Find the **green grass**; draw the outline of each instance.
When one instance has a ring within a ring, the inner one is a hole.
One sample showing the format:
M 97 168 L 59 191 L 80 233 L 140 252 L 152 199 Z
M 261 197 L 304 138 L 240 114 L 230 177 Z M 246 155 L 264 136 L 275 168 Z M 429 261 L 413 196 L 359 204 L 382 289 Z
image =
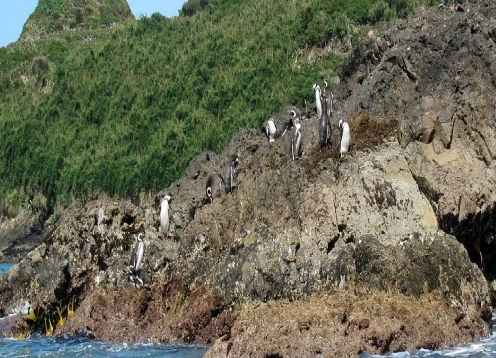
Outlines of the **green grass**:
M 113 28 L 93 26 L 70 31 L 52 32 L 36 41 L 26 40 L 0 50 L 0 208 L 11 207 L 15 201 L 42 193 L 47 197 L 49 206 L 101 192 L 113 195 L 134 195 L 140 192 L 161 190 L 179 177 L 193 156 L 205 150 L 219 151 L 239 128 L 258 127 L 269 116 L 289 104 L 301 105 L 303 97 L 311 100 L 313 83 L 339 74 L 344 59 L 331 52 L 312 61 L 294 62 L 300 52 L 315 46 L 323 46 L 332 36 L 343 39 L 355 36 L 350 29 L 379 24 L 410 11 L 421 0 L 373 1 L 346 0 L 316 1 L 212 0 L 190 1 L 183 8 L 183 16 L 167 19 L 158 14 L 138 20 L 128 20 Z M 42 10 L 31 17 L 44 24 L 48 21 Z

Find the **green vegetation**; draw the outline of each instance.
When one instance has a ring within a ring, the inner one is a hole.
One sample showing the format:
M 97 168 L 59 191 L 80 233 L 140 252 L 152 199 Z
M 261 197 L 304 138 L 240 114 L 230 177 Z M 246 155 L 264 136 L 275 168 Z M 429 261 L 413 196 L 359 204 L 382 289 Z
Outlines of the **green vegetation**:
M 39 0 L 36 9 L 30 17 L 24 27 L 21 37 L 25 39 L 30 37 L 37 38 L 42 35 L 69 29 L 80 28 L 96 28 L 110 25 L 114 23 L 120 22 L 124 19 L 131 19 L 133 16 L 126 1 L 122 0 L 100 0 L 96 1 L 78 0 Z
M 429 0 L 332 0 L 324 2 L 316 0 L 284 1 L 246 0 L 190 0 L 184 5 L 180 16 L 170 19 L 157 14 L 139 20 L 129 19 L 121 1 L 107 1 L 109 5 L 90 21 L 90 26 L 80 26 L 72 30 L 53 32 L 51 20 L 66 18 L 68 13 L 76 14 L 80 1 L 42 0 L 24 28 L 23 41 L 0 51 L 0 209 L 18 203 L 22 206 L 40 192 L 48 199 L 47 207 L 76 198 L 83 199 L 96 192 L 105 192 L 111 195 L 133 195 L 143 191 L 163 189 L 180 176 L 192 157 L 205 150 L 219 151 L 235 131 L 245 127 L 258 127 L 268 116 L 289 104 L 301 105 L 303 98 L 312 99 L 312 82 L 338 75 L 344 59 L 328 50 L 315 59 L 308 60 L 306 55 L 313 46 L 324 46 L 332 38 L 349 41 L 358 35 L 361 27 L 378 24 L 408 12 L 412 8 Z M 112 27 L 96 26 L 109 22 L 107 14 L 121 14 L 122 23 Z M 34 41 L 29 35 L 34 32 L 47 34 Z

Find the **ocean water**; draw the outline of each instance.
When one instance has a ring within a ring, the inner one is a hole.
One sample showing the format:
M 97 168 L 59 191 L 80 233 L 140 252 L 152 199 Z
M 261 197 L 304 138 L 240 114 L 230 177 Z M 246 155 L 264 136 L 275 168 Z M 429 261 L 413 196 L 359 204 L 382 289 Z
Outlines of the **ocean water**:
M 53 339 L 41 338 L 30 338 L 25 340 L 5 339 L 0 339 L 0 357 L 4 358 L 9 357 L 55 357 L 59 358 L 68 357 L 74 358 L 83 357 L 117 357 L 124 358 L 145 357 L 178 358 L 198 358 L 203 356 L 209 347 L 199 346 L 174 346 L 155 343 L 130 344 L 124 343 L 107 343 L 88 339 L 81 337 L 74 337 L 72 338 L 57 338 Z

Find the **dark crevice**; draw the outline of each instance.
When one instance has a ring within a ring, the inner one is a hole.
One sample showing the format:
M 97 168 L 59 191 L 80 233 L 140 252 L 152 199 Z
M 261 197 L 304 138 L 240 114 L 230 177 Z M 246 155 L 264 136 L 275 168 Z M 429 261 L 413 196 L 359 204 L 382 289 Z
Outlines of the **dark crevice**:
M 483 211 L 476 214 L 471 214 L 465 219 L 460 222 L 457 215 L 453 214 L 442 215 L 436 209 L 437 204 L 442 195 L 434 190 L 429 184 L 427 179 L 421 176 L 417 176 L 412 173 L 412 175 L 417 184 L 419 189 L 427 198 L 436 213 L 440 229 L 446 233 L 455 236 L 460 243 L 463 244 L 472 262 L 478 265 L 488 280 L 496 280 L 496 206 L 493 206 Z
M 69 270 L 69 266 L 64 266 L 63 270 L 62 271 L 64 278 L 60 285 L 55 289 L 54 294 L 58 301 L 62 301 L 67 298 L 67 293 L 70 289 L 72 280 Z
M 433 203 L 437 204 L 442 195 L 432 188 L 426 178 L 422 176 L 418 176 L 411 172 L 411 173 L 413 177 L 416 182 L 419 189 L 426 197 L 432 205 Z
M 134 224 L 136 217 L 131 215 L 126 213 L 127 214 L 124 214 L 121 221 L 121 225 L 126 224 L 130 226 Z
M 459 222 L 458 217 L 452 214 L 446 215 L 439 218 L 440 228 L 447 233 L 455 236 L 459 242 L 463 244 L 467 251 L 472 262 L 476 263 L 481 269 L 488 280 L 494 280 L 496 276 L 496 205 L 482 212 L 475 214 L 470 214 L 466 219 Z
M 98 256 L 97 263 L 100 271 L 105 271 L 108 267 L 108 266 L 105 262 L 103 257 L 102 256 Z
M 327 247 L 327 254 L 328 254 L 334 249 L 335 245 L 335 244 L 337 241 L 339 237 L 340 236 L 337 236 L 335 237 L 328 242 Z

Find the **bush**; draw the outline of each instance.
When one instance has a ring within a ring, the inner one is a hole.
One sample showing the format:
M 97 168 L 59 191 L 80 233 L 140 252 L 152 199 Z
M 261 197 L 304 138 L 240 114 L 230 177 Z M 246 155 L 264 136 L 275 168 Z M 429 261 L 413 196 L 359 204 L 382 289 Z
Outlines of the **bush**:
M 33 59 L 32 63 L 31 68 L 32 75 L 36 78 L 38 84 L 46 80 L 46 77 L 49 70 L 49 64 L 48 59 L 44 56 L 38 56 Z
M 183 5 L 179 13 L 180 13 L 181 16 L 192 16 L 199 11 L 203 9 L 208 5 L 209 1 L 210 0 L 187 0 Z

